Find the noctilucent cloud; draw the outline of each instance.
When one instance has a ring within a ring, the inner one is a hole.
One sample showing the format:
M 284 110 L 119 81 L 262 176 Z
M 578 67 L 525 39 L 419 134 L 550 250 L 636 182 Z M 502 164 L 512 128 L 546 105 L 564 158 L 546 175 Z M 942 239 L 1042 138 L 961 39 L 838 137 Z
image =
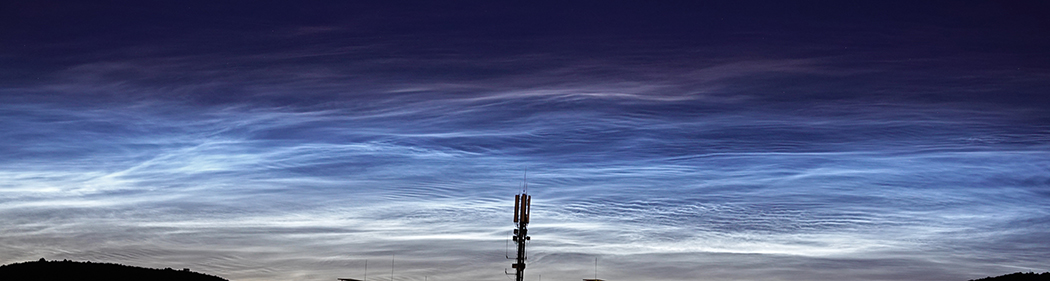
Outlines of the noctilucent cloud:
M 609 280 L 965 280 L 1022 271 L 1050 271 L 1050 23 L 1048 3 L 946 2 L 880 4 L 749 2 L 612 4 L 603 1 L 542 5 L 472 3 L 176 2 L 171 3 L 6 1 L 0 5 L 0 244 L 0 264 L 45 258 L 83 260 L 153 267 L 188 268 L 238 281 L 363 278 L 378 281 L 444 280 L 508 280 L 513 201 L 527 169 L 533 208 L 526 280 L 576 280 L 595 276 Z

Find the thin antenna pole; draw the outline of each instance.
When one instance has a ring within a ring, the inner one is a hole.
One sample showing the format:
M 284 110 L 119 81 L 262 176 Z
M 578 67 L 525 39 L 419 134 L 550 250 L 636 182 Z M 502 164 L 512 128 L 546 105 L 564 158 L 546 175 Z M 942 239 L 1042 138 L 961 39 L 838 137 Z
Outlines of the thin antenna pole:
M 368 261 L 366 258 L 365 263 L 365 270 L 364 277 L 363 281 L 367 281 L 367 261 Z
M 393 281 L 394 273 L 394 254 L 392 254 L 391 267 L 391 281 Z
M 595 268 L 594 273 L 595 271 L 594 279 L 597 279 L 597 263 L 598 259 L 596 256 L 595 261 Z
M 525 191 L 522 193 L 527 193 L 527 168 L 525 168 L 525 170 L 523 178 L 524 187 L 523 191 Z

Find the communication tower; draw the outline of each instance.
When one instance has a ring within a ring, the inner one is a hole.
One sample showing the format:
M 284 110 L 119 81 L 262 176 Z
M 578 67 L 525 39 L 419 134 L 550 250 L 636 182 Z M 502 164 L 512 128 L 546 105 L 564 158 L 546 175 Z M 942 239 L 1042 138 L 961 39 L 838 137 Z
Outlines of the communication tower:
M 512 239 L 515 243 L 517 247 L 516 263 L 512 264 L 512 268 L 516 269 L 516 281 L 523 281 L 527 257 L 526 245 L 531 238 L 528 234 L 527 226 L 530 219 L 531 197 L 527 192 L 527 177 L 520 194 L 515 195 L 514 212 L 513 220 L 517 227 L 513 231 Z

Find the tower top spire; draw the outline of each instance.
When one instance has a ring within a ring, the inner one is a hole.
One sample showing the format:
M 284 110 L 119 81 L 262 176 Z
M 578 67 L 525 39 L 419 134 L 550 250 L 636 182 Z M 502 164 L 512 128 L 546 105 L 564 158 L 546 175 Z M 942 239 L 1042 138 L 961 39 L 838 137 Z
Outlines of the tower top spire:
M 523 183 L 522 194 L 527 194 L 527 190 L 528 186 L 527 181 L 527 169 L 526 167 L 523 176 Z

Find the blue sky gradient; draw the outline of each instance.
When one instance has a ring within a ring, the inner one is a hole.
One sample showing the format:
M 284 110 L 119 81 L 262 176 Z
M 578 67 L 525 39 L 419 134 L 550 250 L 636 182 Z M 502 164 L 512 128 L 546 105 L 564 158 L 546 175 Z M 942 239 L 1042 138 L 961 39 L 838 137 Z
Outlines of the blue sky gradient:
M 506 246 L 512 227 L 512 201 L 527 168 L 534 207 L 527 279 L 574 280 L 592 277 L 597 256 L 599 277 L 612 280 L 965 280 L 1020 271 L 1047 271 L 1050 258 L 1050 75 L 1046 19 L 1035 13 L 1046 4 L 816 6 L 807 4 L 746 2 L 709 4 L 514 6 L 268 4 L 252 6 L 221 4 L 177 6 L 59 4 L 53 2 L 7 4 L 0 56 L 0 184 L 0 263 L 51 258 L 192 269 L 236 280 L 331 280 L 337 277 L 362 277 L 368 259 L 369 280 L 389 280 L 391 255 L 396 255 L 394 280 L 504 280 Z

